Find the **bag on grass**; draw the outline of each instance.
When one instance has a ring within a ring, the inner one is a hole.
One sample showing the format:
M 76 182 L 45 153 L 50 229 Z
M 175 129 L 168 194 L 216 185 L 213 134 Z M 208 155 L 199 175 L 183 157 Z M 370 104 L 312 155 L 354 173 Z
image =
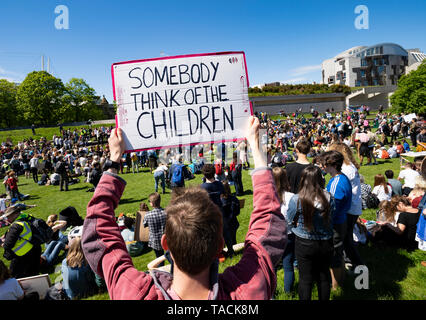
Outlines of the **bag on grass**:
M 372 193 L 369 193 L 366 199 L 367 208 L 371 209 L 375 209 L 379 207 L 380 201 L 376 195 Z

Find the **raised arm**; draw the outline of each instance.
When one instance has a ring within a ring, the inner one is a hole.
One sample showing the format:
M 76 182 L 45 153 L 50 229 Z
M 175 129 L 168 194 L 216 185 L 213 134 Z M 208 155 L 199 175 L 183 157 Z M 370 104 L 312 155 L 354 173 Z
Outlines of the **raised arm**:
M 243 256 L 238 264 L 225 270 L 224 274 L 221 276 L 224 281 L 231 282 L 233 286 L 226 288 L 235 293 L 229 292 L 237 299 L 270 299 L 272 296 L 276 287 L 276 281 L 275 268 L 282 256 L 287 242 L 287 233 L 285 220 L 280 211 L 280 204 L 272 175 L 271 169 L 266 166 L 266 160 L 259 147 L 259 120 L 255 117 L 250 118 L 247 139 L 252 149 L 255 168 L 252 173 L 253 193 L 253 209 L 245 242 L 244 252 Z
M 139 272 L 134 266 L 123 239 L 115 219 L 114 211 L 118 205 L 126 184 L 124 180 L 118 176 L 116 170 L 111 168 L 103 174 L 96 189 L 93 197 L 90 201 L 87 207 L 87 215 L 84 222 L 82 241 L 83 251 L 87 260 L 93 271 L 105 279 L 109 294 L 112 299 L 141 299 L 147 295 L 148 287 L 146 284 L 152 281 L 152 278 L 143 272 Z M 110 159 L 116 162 L 120 161 L 121 156 L 124 151 L 124 141 L 121 135 L 121 129 L 114 129 L 109 140 L 111 155 Z

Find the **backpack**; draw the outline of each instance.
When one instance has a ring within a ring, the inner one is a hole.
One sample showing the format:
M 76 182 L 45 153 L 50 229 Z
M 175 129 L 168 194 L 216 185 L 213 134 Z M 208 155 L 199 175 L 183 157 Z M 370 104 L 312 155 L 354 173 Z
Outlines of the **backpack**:
M 61 173 L 65 172 L 65 163 L 61 161 L 58 161 L 55 167 L 56 174 L 57 173 Z
M 223 171 L 222 167 L 222 163 L 217 163 L 213 166 L 215 167 L 215 171 L 216 175 L 222 175 Z
M 372 209 L 378 208 L 380 201 L 376 195 L 372 193 L 369 193 L 366 199 L 367 208 Z
M 184 176 L 183 169 L 184 165 L 180 164 L 179 164 L 175 166 L 172 177 L 172 183 L 177 184 L 182 184 L 184 181 Z
M 32 237 L 30 242 L 33 244 L 38 244 L 40 245 L 51 241 L 54 233 L 52 229 L 48 226 L 44 220 L 31 216 L 30 215 L 26 221 L 30 224 L 32 233 Z

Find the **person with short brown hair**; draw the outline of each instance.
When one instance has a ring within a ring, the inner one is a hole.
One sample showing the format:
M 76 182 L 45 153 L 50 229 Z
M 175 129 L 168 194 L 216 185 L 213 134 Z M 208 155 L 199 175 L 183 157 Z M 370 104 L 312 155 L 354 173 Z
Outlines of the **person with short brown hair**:
M 299 193 L 298 192 L 299 186 L 302 171 L 310 164 L 309 160 L 306 158 L 309 153 L 311 148 L 311 143 L 305 138 L 303 138 L 298 141 L 296 145 L 295 150 L 297 156 L 297 160 L 295 162 L 289 163 L 286 167 L 287 174 L 291 189 L 290 191 L 295 194 Z
M 280 212 L 280 204 L 271 171 L 268 167 L 259 147 L 259 119 L 250 116 L 247 133 L 247 139 L 252 149 L 255 168 L 251 173 L 253 182 L 253 208 L 245 241 L 243 254 L 238 264 L 228 267 L 222 275 L 218 273 L 219 257 L 224 244 L 220 210 L 209 198 L 207 192 L 200 189 L 177 189 L 170 204 L 166 209 L 167 215 L 166 229 L 161 241 L 164 250 L 170 250 L 170 256 L 173 263 L 172 273 L 152 269 L 149 274 L 136 270 L 115 222 L 114 209 L 118 204 L 125 187 L 125 181 L 117 174 L 117 169 L 111 168 L 104 172 L 93 197 L 88 204 L 83 236 L 83 249 L 86 257 L 93 270 L 105 279 L 111 299 L 142 299 L 153 300 L 164 299 L 189 300 L 200 299 L 223 300 L 227 299 L 268 300 L 272 298 L 276 288 L 276 275 L 274 271 L 282 256 L 287 240 L 287 230 L 284 218 Z M 119 127 L 113 131 L 109 140 L 112 161 L 118 161 L 125 149 L 122 131 Z

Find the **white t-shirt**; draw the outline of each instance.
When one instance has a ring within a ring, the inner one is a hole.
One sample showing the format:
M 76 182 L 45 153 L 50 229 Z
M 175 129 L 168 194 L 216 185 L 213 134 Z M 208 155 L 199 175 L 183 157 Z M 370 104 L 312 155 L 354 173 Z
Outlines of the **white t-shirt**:
M 6 209 L 6 199 L 4 198 L 0 198 L 0 212 L 4 212 Z
M 348 214 L 357 215 L 362 215 L 362 206 L 361 189 L 361 185 L 359 173 L 357 169 L 353 164 L 347 165 L 343 163 L 341 171 L 347 176 L 350 181 L 352 189 L 352 198 L 351 207 L 348 212 Z
M 384 187 L 383 185 L 379 185 L 375 187 L 374 187 L 372 191 L 373 194 L 377 195 L 377 196 L 380 201 L 385 201 L 383 200 L 390 201 L 392 197 L 392 188 L 389 184 L 388 187 L 388 193 L 385 192 Z
M 11 278 L 4 281 L 3 284 L 0 284 L 0 300 L 17 300 L 24 295 L 24 293 L 20 285 L 16 279 L 15 278 Z
M 283 202 L 281 205 L 281 212 L 285 218 L 287 223 L 288 220 L 287 212 L 288 210 L 288 206 L 291 199 L 294 195 L 294 193 L 288 192 L 284 192 L 283 195 Z M 289 229 L 287 225 L 287 230 L 288 234 L 290 234 L 292 233 L 290 227 Z
M 161 165 L 155 169 L 154 172 L 154 173 L 163 171 L 165 174 L 168 169 L 168 167 L 164 165 Z
M 416 177 L 420 175 L 418 172 L 412 169 L 405 169 L 401 171 L 398 177 L 398 179 L 404 179 L 404 183 L 403 187 L 414 188 L 415 186 L 415 181 Z

